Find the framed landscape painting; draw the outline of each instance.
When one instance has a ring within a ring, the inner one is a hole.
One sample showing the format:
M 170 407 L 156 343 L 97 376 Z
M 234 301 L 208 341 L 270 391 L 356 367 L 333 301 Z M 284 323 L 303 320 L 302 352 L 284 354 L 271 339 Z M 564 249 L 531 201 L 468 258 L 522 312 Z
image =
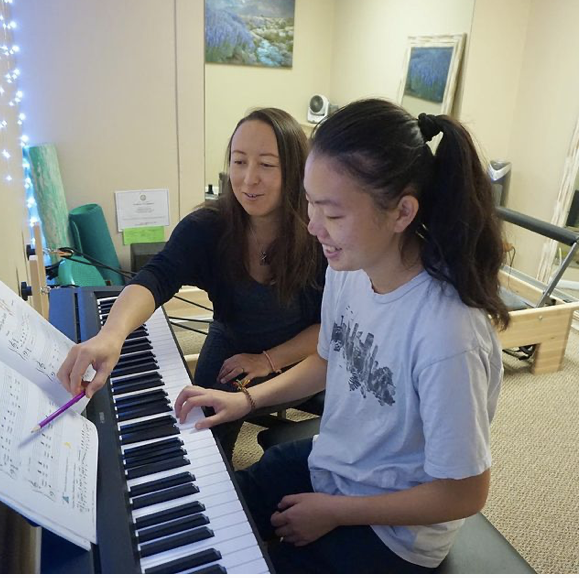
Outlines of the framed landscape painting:
M 449 114 L 452 107 L 465 34 L 456 35 L 441 35 L 409 37 L 399 93 L 399 102 L 410 112 L 414 113 L 418 110 L 435 114 Z
M 216 63 L 288 68 L 292 66 L 293 57 L 295 0 L 205 0 L 205 63 Z

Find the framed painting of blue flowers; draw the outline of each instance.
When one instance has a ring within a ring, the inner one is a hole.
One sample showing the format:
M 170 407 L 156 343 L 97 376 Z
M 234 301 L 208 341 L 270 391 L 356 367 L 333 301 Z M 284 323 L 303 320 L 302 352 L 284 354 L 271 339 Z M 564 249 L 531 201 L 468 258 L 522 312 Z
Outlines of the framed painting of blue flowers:
M 436 114 L 449 114 L 452 107 L 464 42 L 464 33 L 455 35 L 441 35 L 409 37 L 399 94 L 399 102 L 412 113 L 425 112 Z
M 288 68 L 292 66 L 293 57 L 295 0 L 205 0 L 205 63 L 216 63 Z

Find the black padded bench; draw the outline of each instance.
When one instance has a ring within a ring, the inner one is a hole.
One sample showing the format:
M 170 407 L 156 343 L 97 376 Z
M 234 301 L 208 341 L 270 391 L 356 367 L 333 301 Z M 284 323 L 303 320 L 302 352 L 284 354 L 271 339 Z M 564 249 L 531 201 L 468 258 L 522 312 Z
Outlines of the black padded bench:
M 437 570 L 438 573 L 477 574 L 514 574 L 535 573 L 533 569 L 519 554 L 494 526 L 480 513 L 479 513 L 468 518 L 461 529 L 453 546 L 448 556 Z M 320 417 L 298 422 L 281 422 L 258 434 L 258 442 L 264 450 L 272 446 L 283 442 L 309 438 L 319 432 Z

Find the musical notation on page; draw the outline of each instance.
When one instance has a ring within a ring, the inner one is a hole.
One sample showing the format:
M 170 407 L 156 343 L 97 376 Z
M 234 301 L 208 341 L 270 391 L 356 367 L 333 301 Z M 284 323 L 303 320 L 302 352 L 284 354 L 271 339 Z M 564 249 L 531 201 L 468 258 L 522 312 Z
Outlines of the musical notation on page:
M 28 432 L 41 418 L 55 410 L 58 406 L 44 391 L 16 371 L 0 361 L 0 499 L 27 517 L 87 549 L 91 541 L 96 543 L 96 482 L 98 439 L 95 426 L 76 412 L 67 412 L 34 435 Z
M 63 405 L 71 397 L 58 381 L 57 373 L 74 343 L 47 321 L 4 284 L 0 281 L 0 359 L 45 390 L 59 405 Z M 88 404 L 88 400 L 78 403 L 73 410 L 80 413 Z M 94 377 L 95 371 L 90 367 L 85 375 L 85 379 L 89 381 Z

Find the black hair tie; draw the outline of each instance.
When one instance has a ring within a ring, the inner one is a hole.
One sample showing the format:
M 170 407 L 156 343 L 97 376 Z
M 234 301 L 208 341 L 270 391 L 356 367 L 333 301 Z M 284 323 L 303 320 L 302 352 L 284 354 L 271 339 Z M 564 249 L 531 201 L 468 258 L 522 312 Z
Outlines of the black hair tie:
M 424 138 L 425 142 L 431 141 L 433 137 L 439 134 L 442 130 L 436 116 L 431 114 L 421 113 L 418 117 L 418 125 L 421 132 Z

